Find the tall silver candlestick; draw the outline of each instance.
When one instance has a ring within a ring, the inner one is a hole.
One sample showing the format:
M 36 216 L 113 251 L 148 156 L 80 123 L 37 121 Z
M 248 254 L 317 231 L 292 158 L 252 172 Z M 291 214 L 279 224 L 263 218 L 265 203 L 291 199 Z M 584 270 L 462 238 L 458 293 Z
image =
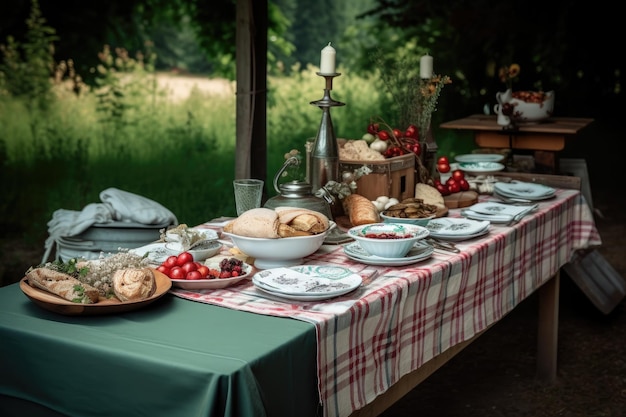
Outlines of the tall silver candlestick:
M 323 74 L 318 72 L 317 75 L 324 77 L 326 82 L 323 99 L 310 102 L 310 104 L 317 106 L 322 110 L 322 118 L 313 146 L 311 153 L 310 180 L 313 192 L 315 192 L 331 181 L 335 181 L 340 182 L 339 173 L 339 154 L 337 141 L 332 122 L 330 111 L 330 107 L 343 106 L 345 103 L 333 100 L 330 95 L 332 88 L 332 84 L 334 77 L 342 75 L 340 73 L 328 74 Z

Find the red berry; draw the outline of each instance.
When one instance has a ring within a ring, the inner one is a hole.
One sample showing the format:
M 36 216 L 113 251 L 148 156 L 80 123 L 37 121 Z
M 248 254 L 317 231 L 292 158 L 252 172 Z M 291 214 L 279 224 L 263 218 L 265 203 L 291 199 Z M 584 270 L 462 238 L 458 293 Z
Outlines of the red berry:
M 390 139 L 390 135 L 389 132 L 383 130 L 378 132 L 377 133 L 377 134 L 380 140 L 385 141 L 389 140 Z

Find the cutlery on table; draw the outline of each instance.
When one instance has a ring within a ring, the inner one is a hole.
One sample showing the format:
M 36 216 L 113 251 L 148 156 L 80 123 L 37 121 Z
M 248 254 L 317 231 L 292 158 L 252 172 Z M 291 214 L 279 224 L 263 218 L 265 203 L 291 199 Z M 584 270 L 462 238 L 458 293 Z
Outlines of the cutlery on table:
M 436 249 L 438 249 L 450 252 L 456 253 L 460 253 L 460 249 L 458 249 L 454 243 L 443 241 L 432 237 L 428 237 L 424 239 Z

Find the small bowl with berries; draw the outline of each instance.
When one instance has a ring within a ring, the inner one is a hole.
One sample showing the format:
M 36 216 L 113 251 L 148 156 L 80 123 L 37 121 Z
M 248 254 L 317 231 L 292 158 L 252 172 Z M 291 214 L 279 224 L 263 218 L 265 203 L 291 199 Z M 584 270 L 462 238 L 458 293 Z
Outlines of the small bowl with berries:
M 347 233 L 353 239 L 358 242 L 362 249 L 372 255 L 384 258 L 391 258 L 395 259 L 404 257 L 418 241 L 429 236 L 429 229 L 419 225 L 395 223 L 375 223 L 352 227 Z

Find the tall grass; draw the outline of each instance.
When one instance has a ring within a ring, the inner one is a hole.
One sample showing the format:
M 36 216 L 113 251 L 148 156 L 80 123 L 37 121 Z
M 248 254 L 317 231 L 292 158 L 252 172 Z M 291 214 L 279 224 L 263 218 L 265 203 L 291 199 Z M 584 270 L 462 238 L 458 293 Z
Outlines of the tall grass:
M 142 78 L 140 87 L 128 85 L 115 113 L 102 106 L 103 92 L 88 91 L 80 95 L 70 93 L 60 85 L 56 86 L 53 104 L 45 111 L 34 110 L 23 100 L 6 97 L 0 102 L 0 178 L 3 190 L 0 211 L 2 229 L 23 233 L 27 240 L 41 240 L 47 236 L 47 224 L 56 208 L 80 210 L 89 203 L 100 202 L 99 193 L 106 188 L 115 187 L 153 199 L 173 211 L 180 222 L 194 225 L 218 216 L 235 214 L 232 187 L 234 176 L 235 156 L 235 96 L 213 95 L 196 90 L 184 101 L 174 101 L 168 92 L 157 88 L 152 73 Z M 323 96 L 324 81 L 310 68 L 288 78 L 269 79 L 267 140 L 268 150 L 267 192 L 272 197 L 271 180 L 284 161 L 284 154 L 292 149 L 303 151 L 306 140 L 316 135 L 321 118 L 321 110 L 309 103 Z M 337 137 L 358 138 L 363 134 L 371 116 L 391 117 L 383 88 L 371 79 L 353 76 L 336 78 L 332 97 L 347 104 L 331 110 Z

